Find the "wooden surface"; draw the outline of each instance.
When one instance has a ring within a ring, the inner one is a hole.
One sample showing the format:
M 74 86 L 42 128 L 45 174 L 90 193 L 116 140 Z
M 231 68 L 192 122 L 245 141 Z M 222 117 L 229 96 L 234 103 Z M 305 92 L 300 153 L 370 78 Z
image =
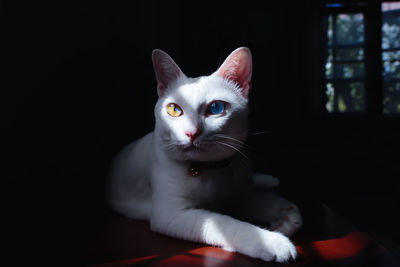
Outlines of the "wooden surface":
M 268 263 L 236 253 L 231 253 L 218 248 L 172 238 L 152 232 L 147 222 L 128 219 L 110 212 L 105 223 L 90 240 L 88 257 L 89 265 L 94 266 L 215 266 L 275 266 L 275 263 Z M 400 266 L 400 260 L 385 247 L 366 234 L 359 231 L 337 215 L 332 210 L 320 203 L 307 201 L 299 205 L 303 213 L 304 227 L 292 238 L 300 255 L 296 260 L 285 264 L 292 266 L 386 266 Z

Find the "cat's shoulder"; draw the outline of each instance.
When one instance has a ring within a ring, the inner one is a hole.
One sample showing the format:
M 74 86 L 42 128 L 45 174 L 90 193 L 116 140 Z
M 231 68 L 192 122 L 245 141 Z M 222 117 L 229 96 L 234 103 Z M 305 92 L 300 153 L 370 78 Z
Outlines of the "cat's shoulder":
M 151 148 L 153 141 L 154 131 L 150 132 L 144 136 L 134 141 L 127 146 L 129 151 L 130 150 L 132 151 L 134 150 L 143 152 L 145 151 L 149 151 L 150 147 Z
M 142 154 L 150 150 L 153 138 L 154 133 L 152 132 L 151 132 L 140 138 L 133 141 L 124 147 L 120 151 L 117 155 L 116 159 L 114 160 L 117 162 L 122 161 L 125 159 L 129 159 L 133 157 L 139 157 L 140 159 L 141 155 Z

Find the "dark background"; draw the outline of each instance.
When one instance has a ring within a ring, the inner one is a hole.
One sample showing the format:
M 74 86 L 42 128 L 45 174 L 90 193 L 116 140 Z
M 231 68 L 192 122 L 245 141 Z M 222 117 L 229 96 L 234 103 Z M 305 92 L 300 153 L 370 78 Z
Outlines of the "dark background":
M 1 90 L 1 149 L 3 157 L 1 184 L 2 195 L 2 235 L 8 247 L 18 250 L 17 262 L 31 255 L 47 258 L 51 256 L 67 261 L 86 256 L 86 241 L 105 217 L 104 187 L 110 162 L 120 148 L 154 129 L 153 108 L 157 97 L 155 88 L 156 84 L 151 62 L 151 51 L 155 48 L 163 49 L 171 55 L 188 76 L 208 75 L 215 71 L 229 53 L 239 46 L 247 46 L 252 50 L 254 66 L 251 100 L 251 133 L 266 132 L 250 138 L 251 153 L 257 169 L 271 173 L 281 178 L 283 192 L 293 200 L 304 197 L 321 201 L 358 227 L 383 241 L 400 242 L 398 208 L 400 188 L 399 129 L 397 120 L 358 118 L 330 118 L 325 114 L 323 82 L 321 4 L 317 1 L 245 1 L 238 3 L 231 1 L 205 2 L 148 0 L 144 2 L 130 1 L 81 1 L 61 3 L 57 1 L 38 1 L 2 2 L 3 75 Z

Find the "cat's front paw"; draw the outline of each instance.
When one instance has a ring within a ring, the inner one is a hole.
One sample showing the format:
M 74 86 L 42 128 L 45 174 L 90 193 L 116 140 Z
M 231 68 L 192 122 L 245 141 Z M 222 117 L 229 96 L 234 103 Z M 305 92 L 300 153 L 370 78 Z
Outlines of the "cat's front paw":
M 265 261 L 273 261 L 282 263 L 287 262 L 296 258 L 297 254 L 296 248 L 293 244 L 287 237 L 282 234 L 277 232 L 273 232 L 265 230 L 262 230 L 259 237 L 260 238 L 253 247 L 254 249 L 253 253 L 253 257 L 261 259 Z
M 244 254 L 251 257 L 260 259 L 269 262 L 287 262 L 296 258 L 297 254 L 296 248 L 291 241 L 287 237 L 280 233 L 267 230 L 259 228 L 253 228 L 253 230 L 244 235 L 240 234 L 239 235 L 240 238 L 235 240 L 239 243 L 231 245 L 234 247 L 223 247 L 230 251 L 236 251 Z
M 287 236 L 289 236 L 293 234 L 300 228 L 302 224 L 302 220 L 299 209 L 295 204 L 290 203 L 290 204 L 282 206 L 276 219 L 271 224 L 271 230 L 273 230 L 281 233 Z

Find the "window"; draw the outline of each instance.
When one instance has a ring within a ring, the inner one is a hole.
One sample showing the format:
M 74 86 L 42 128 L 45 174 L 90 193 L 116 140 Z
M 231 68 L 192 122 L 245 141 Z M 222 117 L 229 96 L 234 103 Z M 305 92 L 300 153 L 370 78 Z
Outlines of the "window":
M 400 2 L 383 2 L 382 5 L 382 60 L 383 66 L 382 70 L 383 80 L 383 110 L 384 114 L 400 114 Z
M 345 13 L 333 14 L 328 16 L 328 26 L 327 39 L 328 55 L 325 66 L 327 103 L 325 108 L 330 112 L 355 112 L 364 111 L 365 107 L 364 80 L 365 73 L 364 62 L 364 17 L 362 13 L 347 14 Z
M 376 2 L 371 4 L 366 1 L 326 1 L 325 6 L 324 24 L 325 48 L 325 56 L 324 60 L 325 72 L 325 83 L 324 87 L 326 98 L 326 111 L 330 114 L 374 114 L 380 116 L 400 115 L 400 2 Z

